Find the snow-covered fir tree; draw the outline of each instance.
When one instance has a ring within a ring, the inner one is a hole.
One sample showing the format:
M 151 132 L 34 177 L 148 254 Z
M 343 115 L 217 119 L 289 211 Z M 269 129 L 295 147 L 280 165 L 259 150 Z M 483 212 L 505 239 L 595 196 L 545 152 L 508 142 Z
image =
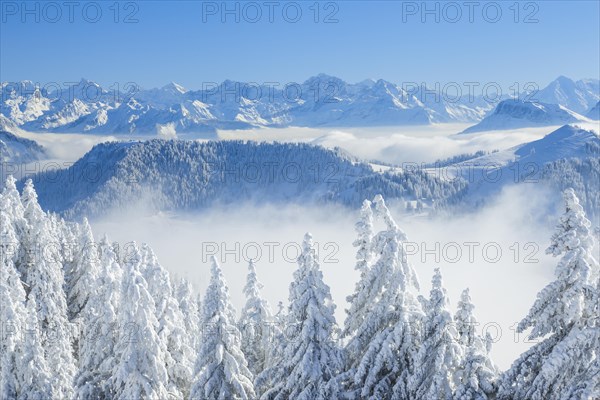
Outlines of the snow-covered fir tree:
M 12 245 L 17 249 L 13 249 L 15 266 L 21 275 L 21 279 L 25 279 L 24 270 L 26 265 L 25 258 L 25 252 L 26 250 L 22 242 L 25 235 L 27 222 L 24 217 L 24 208 L 21 201 L 20 195 L 16 187 L 16 181 L 13 176 L 8 176 L 5 182 L 5 185 L 1 195 L 4 200 L 4 205 L 2 205 L 4 211 L 13 227 L 17 242 Z
M 147 284 L 140 271 L 142 260 L 142 255 L 134 242 L 131 251 L 128 255 L 124 267 L 121 294 L 122 301 L 120 306 L 118 319 L 119 323 L 119 337 L 114 350 L 118 360 L 110 382 L 112 398 L 121 400 L 140 399 L 167 399 L 170 395 L 168 390 L 169 380 L 165 364 L 164 346 L 161 345 L 160 338 L 156 331 L 159 323 L 155 315 L 156 311 L 155 303 L 148 291 Z
M 142 272 L 147 283 L 149 292 L 155 302 L 155 314 L 158 321 L 157 331 L 165 360 L 165 367 L 169 376 L 169 383 L 168 390 L 174 398 L 183 398 L 189 396 L 189 388 L 191 384 L 193 348 L 188 346 L 187 334 L 184 330 L 184 316 L 180 309 L 176 298 L 172 295 L 173 291 L 169 273 L 162 267 L 152 249 L 145 243 L 142 247 Z
M 271 339 L 267 350 L 266 363 L 265 367 L 261 373 L 255 377 L 255 389 L 257 393 L 262 393 L 267 391 L 271 386 L 271 380 L 276 375 L 271 373 L 275 371 L 274 368 L 281 363 L 284 357 L 285 348 L 288 341 L 288 335 L 292 327 L 288 323 L 288 316 L 287 309 L 282 301 L 278 301 L 277 311 L 273 317 L 273 321 L 271 335 Z
M 362 273 L 367 270 L 372 257 L 371 243 L 373 236 L 373 217 L 372 204 L 369 200 L 365 200 L 362 205 L 360 213 L 361 219 L 356 223 L 355 228 L 357 232 L 357 239 L 353 242 L 353 246 L 357 248 L 356 257 L 357 262 L 355 268 L 357 270 Z
M 270 307 L 268 303 L 261 295 L 261 290 L 263 286 L 258 279 L 254 262 L 251 259 L 248 266 L 248 272 L 246 282 L 243 291 L 246 298 L 246 302 L 242 310 L 239 325 L 242 336 L 242 346 L 241 348 L 245 355 L 250 370 L 255 377 L 267 367 L 267 360 L 269 353 L 269 348 L 272 338 L 272 315 Z
M 372 238 L 371 248 L 375 261 L 361 276 L 350 306 L 348 319 L 350 324 L 345 331 L 349 338 L 346 348 L 346 363 L 344 371 L 330 384 L 338 397 L 353 399 L 369 397 L 384 398 L 392 396 L 394 388 L 398 394 L 406 391 L 407 380 L 412 368 L 421 329 L 422 309 L 414 294 L 418 291 L 418 280 L 415 272 L 407 259 L 403 244 L 407 239 L 405 233 L 397 226 L 382 197 L 378 195 L 374 198 L 375 216 L 384 222 L 386 228 Z M 368 219 L 368 203 L 364 203 L 362 220 Z
M 47 243 L 40 243 L 37 237 L 40 232 L 44 234 L 47 240 L 49 232 L 45 217 L 46 216 L 38 202 L 36 193 L 31 180 L 27 180 L 21 194 L 19 203 L 22 210 L 23 222 L 23 231 L 20 237 L 20 244 L 23 248 L 22 253 L 22 257 L 19 261 L 18 264 L 22 279 L 29 284 L 28 276 L 31 269 L 35 268 L 35 264 L 39 255 L 40 249 L 44 249 Z M 64 274 L 62 279 L 64 280 Z
M 356 285 L 354 293 L 346 298 L 347 302 L 351 305 L 350 309 L 345 311 L 347 315 L 344 325 L 343 336 L 348 337 L 354 334 L 364 320 L 365 313 L 358 309 L 365 306 L 364 303 L 355 299 L 364 293 L 365 288 L 361 285 L 367 283 L 365 277 L 368 271 L 373 255 L 372 243 L 373 235 L 373 212 L 370 200 L 365 200 L 362 205 L 360 213 L 360 219 L 355 225 L 355 229 L 357 233 L 357 238 L 352 245 L 357 248 L 355 269 L 360 272 L 360 278 Z
M 590 398 L 594 399 L 600 396 L 600 350 L 600 322 L 598 319 L 600 315 L 600 275 L 596 282 L 596 289 L 590 295 L 585 314 L 585 318 L 588 319 L 587 324 L 587 328 L 584 339 L 586 348 L 595 344 L 595 354 L 594 361 L 584 370 L 571 380 L 573 383 L 565 387 L 561 393 L 561 400 L 585 399 Z
M 572 188 L 562 192 L 566 211 L 561 217 L 546 253 L 562 257 L 555 270 L 555 279 L 538 293 L 537 299 L 527 315 L 518 325 L 517 332 L 523 332 L 531 327 L 530 339 L 546 338 L 519 357 L 500 380 L 498 399 L 529 400 L 541 400 L 551 397 L 560 398 L 578 385 L 580 380 L 596 373 L 600 344 L 600 338 L 598 320 L 598 284 L 599 264 L 592 254 L 594 242 L 590 223 Z M 592 398 L 600 396 L 600 390 L 591 388 Z
M 68 222 L 61 218 L 55 214 L 50 214 L 49 216 L 52 222 L 55 242 L 60 251 L 61 260 L 63 265 L 65 280 L 65 291 L 67 295 L 67 301 L 69 302 L 69 294 L 73 295 L 72 290 L 71 278 L 77 276 L 73 273 L 77 268 L 78 256 L 82 254 L 81 250 L 85 247 L 80 244 L 83 235 L 81 233 L 81 225 L 75 222 Z M 71 312 L 73 307 L 69 304 L 69 319 L 76 322 L 77 315 Z M 87 254 L 93 258 L 93 254 Z M 93 245 L 88 245 L 89 249 Z
M 21 384 L 20 380 L 23 374 L 22 365 L 19 358 L 24 348 L 23 339 L 26 318 L 25 307 L 25 292 L 18 274 L 14 266 L 17 248 L 16 249 L 17 238 L 7 211 L 9 201 L 0 195 L 0 324 L 0 399 L 11 399 L 16 398 Z
M 213 255 L 212 262 L 210 283 L 206 291 L 203 302 L 202 331 L 202 339 L 195 366 L 195 375 L 190 396 L 190 400 L 221 399 L 253 399 L 255 395 L 252 381 L 253 377 L 247 366 L 247 362 L 241 349 L 241 335 L 237 327 L 234 309 L 230 302 L 229 291 L 216 259 Z
M 432 281 L 432 285 L 424 324 L 423 341 L 416 356 L 414 373 L 409 379 L 409 390 L 413 398 L 419 399 L 444 400 L 451 400 L 457 383 L 456 371 L 460 364 L 463 354 L 458 339 L 452 316 L 448 309 L 448 301 L 445 289 L 442 284 L 442 278 L 440 270 L 436 268 Z
M 79 369 L 75 380 L 76 394 L 77 399 L 92 399 L 107 400 L 111 398 L 113 392 L 109 383 L 118 361 L 114 353 L 117 340 L 118 328 L 118 320 L 117 315 L 121 306 L 120 292 L 122 276 L 122 271 L 112 247 L 106 236 L 98 244 L 99 256 L 99 265 L 98 274 L 91 284 L 94 288 L 80 313 L 81 324 L 83 331 L 79 344 Z
M 561 394 L 560 400 L 597 399 L 600 392 L 600 357 L 597 356 L 593 362 L 584 373 L 573 379 L 573 384 L 564 388 Z
M 60 365 L 51 365 L 46 361 L 45 352 L 40 335 L 40 330 L 37 313 L 38 307 L 36 303 L 35 295 L 30 295 L 27 301 L 27 305 L 25 333 L 24 345 L 22 354 L 19 360 L 20 382 L 19 392 L 16 398 L 19 400 L 38 400 L 59 398 L 56 394 L 54 373 L 50 371 L 56 368 L 60 368 Z
M 54 397 L 63 398 L 70 398 L 73 394 L 73 378 L 76 371 L 75 361 L 73 355 L 72 341 L 73 327 L 68 319 L 66 296 L 64 290 L 64 278 L 60 255 L 51 235 L 51 229 L 49 221 L 37 201 L 37 195 L 30 180 L 28 180 L 23 190 L 22 197 L 25 218 L 27 222 L 24 241 L 27 248 L 26 268 L 27 273 L 25 282 L 29 288 L 28 296 L 35 296 L 39 326 L 42 332 L 41 339 L 47 364 L 53 366 L 53 378 L 52 382 Z
M 185 339 L 189 348 L 193 349 L 193 355 L 197 354 L 200 341 L 200 315 L 199 302 L 194 294 L 192 286 L 190 282 L 184 278 L 181 278 L 175 288 L 175 296 L 178 302 L 181 311 L 183 315 L 184 325 L 186 334 Z
M 307 400 L 330 399 L 328 381 L 340 372 L 342 365 L 342 356 L 334 337 L 337 331 L 334 313 L 335 306 L 332 300 L 329 287 L 324 283 L 311 235 L 306 233 L 303 241 L 302 252 L 298 259 L 298 268 L 294 274 L 294 279 L 290 286 L 288 324 L 294 325 L 294 337 L 288 340 L 282 358 L 272 367 L 264 371 L 262 379 L 270 384 L 268 390 L 261 394 L 261 399 L 273 399 L 277 400 L 290 399 Z
M 80 312 L 87 302 L 91 294 L 90 288 L 93 287 L 93 283 L 97 280 L 99 267 L 98 249 L 93 236 L 92 230 L 87 219 L 85 219 L 79 230 L 79 236 L 76 242 L 74 259 L 70 264 L 70 269 L 66 272 L 65 277 L 67 292 L 67 297 L 70 319 L 73 320 L 77 318 Z
M 462 347 L 463 357 L 458 368 L 458 379 L 456 391 L 454 396 L 455 400 L 483 400 L 492 399 L 497 389 L 495 383 L 498 372 L 489 355 L 491 344 L 489 337 L 483 338 L 477 332 L 478 323 L 473 313 L 474 307 L 469 293 L 469 289 L 465 289 L 462 293 L 454 319 L 458 336 L 458 341 Z

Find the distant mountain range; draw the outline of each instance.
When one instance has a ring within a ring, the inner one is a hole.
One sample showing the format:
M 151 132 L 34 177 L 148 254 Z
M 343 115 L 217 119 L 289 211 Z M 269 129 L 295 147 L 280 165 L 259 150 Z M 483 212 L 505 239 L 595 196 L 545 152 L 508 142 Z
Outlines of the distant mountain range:
M 427 88 L 399 85 L 383 80 L 368 80 L 352 84 L 332 76 L 320 74 L 301 83 L 276 86 L 229 81 L 207 86 L 202 90 L 187 90 L 173 82 L 159 89 L 117 91 L 84 79 L 72 86 L 45 90 L 39 90 L 32 81 L 3 82 L 0 87 L 0 113 L 21 128 L 30 131 L 155 135 L 168 138 L 182 132 L 208 138 L 215 137 L 216 129 L 246 129 L 256 127 L 275 127 L 298 126 L 309 127 L 334 126 L 341 127 L 423 125 L 448 122 L 477 123 L 493 110 L 496 104 L 488 102 L 481 96 L 470 98 L 466 94 L 457 99 L 441 95 Z M 530 93 L 523 96 L 532 101 L 559 106 L 578 115 L 587 113 L 600 101 L 599 81 L 593 79 L 573 81 L 565 77 L 559 77 L 537 93 Z M 559 123 L 573 122 L 567 118 Z

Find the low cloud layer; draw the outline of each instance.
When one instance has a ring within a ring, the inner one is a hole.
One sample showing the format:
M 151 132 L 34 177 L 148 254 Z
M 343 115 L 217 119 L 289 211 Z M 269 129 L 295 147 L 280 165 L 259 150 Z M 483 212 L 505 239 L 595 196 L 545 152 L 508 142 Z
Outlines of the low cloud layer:
M 461 154 L 473 153 L 479 150 L 489 151 L 506 149 L 527 142 L 539 139 L 559 127 L 549 127 L 487 132 L 475 134 L 457 134 L 470 125 L 462 124 L 441 124 L 424 127 L 406 127 L 330 129 L 297 128 L 275 129 L 262 129 L 246 131 L 223 131 L 218 134 L 222 139 L 233 139 L 267 141 L 290 141 L 309 142 L 330 148 L 339 147 L 360 158 L 367 160 L 376 160 L 394 164 L 431 162 Z
M 358 213 L 329 206 L 291 206 L 238 206 L 234 208 L 216 209 L 197 214 L 163 214 L 143 217 L 138 214 L 128 219 L 120 212 L 118 218 L 107 218 L 92 222 L 96 233 L 108 233 L 111 239 L 124 243 L 132 240 L 149 243 L 155 250 L 162 264 L 175 275 L 188 277 L 202 294 L 208 283 L 210 255 L 215 255 L 220 262 L 229 285 L 233 303 L 239 312 L 244 303 L 242 289 L 245 282 L 248 258 L 255 258 L 260 279 L 265 285 L 264 294 L 275 310 L 278 301 L 287 301 L 289 284 L 296 266 L 295 260 L 304 232 L 311 232 L 317 245 L 326 283 L 330 285 L 337 306 L 336 317 L 340 325 L 345 318 L 346 298 L 353 290 L 359 275 L 354 270 L 355 249 L 351 245 L 355 237 L 354 228 Z M 470 287 L 481 331 L 489 332 L 497 341 L 493 351 L 494 360 L 503 368 L 507 368 L 520 353 L 531 345 L 524 336 L 514 334 L 515 323 L 524 317 L 539 290 L 552 279 L 556 260 L 544 254 L 559 213 L 560 203 L 541 188 L 523 185 L 505 189 L 499 197 L 476 213 L 433 219 L 405 214 L 403 210 L 397 209 L 392 211 L 409 237 L 409 260 L 418 272 L 421 282 L 421 294 L 428 296 L 433 268 L 441 267 L 453 311 L 463 288 Z

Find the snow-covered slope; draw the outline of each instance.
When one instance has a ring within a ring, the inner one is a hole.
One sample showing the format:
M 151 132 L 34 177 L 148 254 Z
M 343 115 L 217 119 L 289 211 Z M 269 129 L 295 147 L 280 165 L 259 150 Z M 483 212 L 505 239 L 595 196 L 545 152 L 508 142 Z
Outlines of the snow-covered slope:
M 485 131 L 513 129 L 531 127 L 549 126 L 562 125 L 574 122 L 583 121 L 587 121 L 587 118 L 568 109 L 560 105 L 536 102 L 530 102 L 513 99 L 509 99 L 499 103 L 494 110 L 479 123 L 463 131 L 463 133 L 469 133 Z
M 463 199 L 465 203 L 471 206 L 482 203 L 494 197 L 504 186 L 514 184 L 526 184 L 545 185 L 557 189 L 556 194 L 568 187 L 574 188 L 591 216 L 600 216 L 600 138 L 598 132 L 584 129 L 574 125 L 565 125 L 547 135 L 541 139 L 463 162 L 452 165 L 447 169 L 469 181 L 469 186 Z
M 46 157 L 46 153 L 44 148 L 34 141 L 18 136 L 19 129 L 13 123 L 0 114 L 0 163 L 24 164 L 39 160 Z
M 596 120 L 596 121 L 600 120 L 600 100 L 595 106 L 586 113 L 586 117 L 592 120 Z
M 461 180 L 446 182 L 422 172 L 375 172 L 370 165 L 358 161 L 341 152 L 304 144 L 291 144 L 220 141 L 203 142 L 176 140 L 153 140 L 145 142 L 114 142 L 97 145 L 67 170 L 53 171 L 51 180 L 44 174 L 34 175 L 33 179 L 44 208 L 70 215 L 97 215 L 115 207 L 134 207 L 141 202 L 154 210 L 197 210 L 213 205 L 234 204 L 245 202 L 331 202 L 358 207 L 364 198 L 371 198 L 380 192 L 388 199 L 421 200 L 426 206 L 443 202 L 447 198 L 455 196 L 466 186 Z M 90 175 L 90 167 L 94 172 L 94 180 L 86 179 Z
M 45 157 L 45 152 L 42 146 L 31 140 L 19 137 L 9 132 L 0 130 L 0 162 L 5 163 L 26 164 L 41 159 Z

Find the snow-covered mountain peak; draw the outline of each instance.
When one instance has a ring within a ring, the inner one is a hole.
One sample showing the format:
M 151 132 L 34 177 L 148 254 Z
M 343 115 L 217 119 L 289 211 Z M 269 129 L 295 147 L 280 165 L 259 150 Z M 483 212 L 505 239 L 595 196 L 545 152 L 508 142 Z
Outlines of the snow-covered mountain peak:
M 432 123 L 461 122 L 478 123 L 493 106 L 479 97 L 470 100 L 466 97 L 457 102 L 450 103 L 422 87 L 409 91 L 400 85 L 381 79 L 372 79 L 353 84 L 334 76 L 322 73 L 311 77 L 304 82 L 293 87 L 250 86 L 246 83 L 229 80 L 201 90 L 188 90 L 173 82 L 160 88 L 140 90 L 133 93 L 115 93 L 84 77 L 79 82 L 60 89 L 62 93 L 34 93 L 35 85 L 29 81 L 2 84 L 1 93 L 0 113 L 25 130 L 65 132 L 83 132 L 112 134 L 129 133 L 156 135 L 156 124 L 174 126 L 179 133 L 201 134 L 219 129 L 244 129 L 256 127 L 294 126 L 315 127 L 428 125 Z M 523 126 L 561 125 L 582 120 L 580 114 L 585 114 L 600 100 L 597 94 L 598 82 L 594 80 L 573 81 L 566 77 L 559 77 L 547 88 L 535 94 L 548 100 L 536 100 L 530 104 L 502 102 L 492 114 L 501 121 L 486 122 L 474 130 L 517 128 Z
M 495 130 L 502 130 L 523 128 L 528 127 L 562 125 L 579 121 L 588 122 L 587 118 L 559 104 L 553 104 L 538 102 L 524 101 L 516 99 L 508 99 L 500 102 L 493 111 L 478 124 L 466 129 L 463 133 L 468 133 Z
M 82 86 L 90 86 L 101 87 L 99 84 L 93 81 L 86 78 L 82 77 L 78 83 L 77 85 Z
M 559 75 L 549 86 L 560 87 L 564 89 L 570 89 L 572 90 L 576 88 L 576 86 L 575 81 L 574 81 L 570 78 L 563 75 Z
M 518 161 L 523 165 L 528 164 L 534 164 L 540 167 L 546 163 L 562 159 L 573 158 L 585 159 L 593 155 L 589 148 L 594 148 L 600 150 L 600 138 L 598 133 L 590 129 L 585 129 L 575 124 L 567 124 L 551 132 L 542 138 L 534 141 L 518 145 L 505 150 L 489 154 L 463 162 L 462 165 L 491 166 L 503 166 Z
M 518 157 L 529 157 L 534 158 L 539 163 L 564 158 L 589 156 L 586 152 L 586 144 L 591 144 L 600 147 L 600 140 L 598 134 L 592 130 L 587 130 L 575 125 L 565 125 L 536 141 L 530 142 L 520 146 L 516 149 L 515 154 Z
M 184 87 L 174 82 L 170 82 L 170 83 L 162 87 L 161 90 L 174 94 L 185 94 L 187 91 Z
M 0 131 L 5 131 L 13 133 L 19 129 L 17 125 L 11 120 L 5 116 L 1 114 L 0 115 Z
M 316 80 L 335 81 L 342 81 L 342 79 L 333 75 L 332 75 L 325 73 L 320 73 L 316 75 L 310 77 L 304 82 L 307 82 Z
M 598 90 L 598 80 L 592 79 L 587 79 L 575 81 L 565 76 L 560 76 L 538 92 L 533 94 L 533 101 L 543 102 L 553 104 L 560 104 L 578 113 L 584 113 L 600 99 L 600 94 Z
M 376 83 L 377 82 L 375 79 L 369 78 L 367 79 L 365 79 L 357 83 L 356 85 L 362 88 L 369 88 L 373 87 Z

